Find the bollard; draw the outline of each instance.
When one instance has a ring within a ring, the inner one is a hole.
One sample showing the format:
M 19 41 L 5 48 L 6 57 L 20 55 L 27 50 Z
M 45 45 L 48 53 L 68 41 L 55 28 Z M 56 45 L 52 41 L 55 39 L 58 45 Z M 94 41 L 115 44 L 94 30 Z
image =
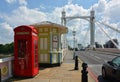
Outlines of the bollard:
M 78 56 L 75 56 L 75 68 L 73 69 L 78 70 L 79 69 L 78 66 Z
M 87 63 L 82 63 L 82 68 L 83 68 L 81 72 L 82 74 L 82 81 L 80 82 L 88 82 L 88 78 L 87 73 L 88 75 L 87 67 L 88 67 Z

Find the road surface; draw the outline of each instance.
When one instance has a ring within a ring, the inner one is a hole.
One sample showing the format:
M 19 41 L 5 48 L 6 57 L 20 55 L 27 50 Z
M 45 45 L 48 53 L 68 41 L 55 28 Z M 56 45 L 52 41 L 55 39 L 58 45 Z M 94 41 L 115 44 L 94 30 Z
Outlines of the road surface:
M 111 82 L 108 80 L 104 80 L 101 75 L 101 70 L 102 64 L 113 59 L 114 58 L 118 55 L 120 56 L 120 54 L 116 54 L 102 53 L 94 51 L 76 51 L 76 56 L 77 54 L 79 58 L 84 62 L 88 64 L 88 66 L 94 74 L 98 79 L 98 82 Z

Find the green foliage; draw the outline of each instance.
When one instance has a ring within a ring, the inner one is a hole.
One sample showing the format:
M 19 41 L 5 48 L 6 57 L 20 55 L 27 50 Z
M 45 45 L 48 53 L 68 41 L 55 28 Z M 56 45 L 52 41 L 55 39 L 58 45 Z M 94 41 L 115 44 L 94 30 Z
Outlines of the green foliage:
M 14 52 L 14 43 L 12 42 L 13 43 L 2 45 L 4 44 L 0 44 L 0 54 L 9 54 Z

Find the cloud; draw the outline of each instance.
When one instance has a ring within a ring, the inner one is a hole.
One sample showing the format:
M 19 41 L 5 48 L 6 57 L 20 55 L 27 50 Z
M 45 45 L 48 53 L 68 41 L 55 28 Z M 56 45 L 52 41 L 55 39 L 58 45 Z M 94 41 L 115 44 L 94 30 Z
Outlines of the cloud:
M 9 42 L 13 41 L 13 29 L 8 23 L 4 22 L 5 23 L 0 23 L 0 34 L 1 32 L 0 37 L 0 43 L 6 44 L 4 43 L 11 43 Z
M 27 5 L 27 1 L 25 0 L 6 0 L 7 4 L 8 2 L 9 4 L 18 2 L 20 6 L 21 5 Z
M 80 6 L 77 4 L 68 4 L 64 6 L 65 10 L 67 13 L 66 15 L 69 16 L 75 16 L 84 15 L 88 15 L 89 9 L 85 9 L 81 6 Z
M 106 2 L 107 4 L 106 0 L 99 0 L 99 2 L 93 5 L 93 9 L 98 13 L 96 14 L 100 14 L 104 12 L 106 7 Z
M 19 0 L 19 4 L 22 5 L 27 5 L 27 1 L 25 0 Z
M 6 2 L 10 4 L 14 2 L 16 2 L 16 0 L 5 0 Z
M 20 6 L 19 8 L 13 11 L 11 15 L 6 14 L 4 15 L 3 15 L 5 19 L 5 21 L 9 23 L 11 25 L 16 26 L 26 24 L 32 24 L 38 22 L 40 22 L 46 20 L 46 15 L 42 12 L 36 9 L 30 9 L 25 6 Z
M 44 5 L 42 3 L 40 6 L 41 11 L 42 9 L 45 10 L 46 9 Z
M 114 22 L 119 22 L 120 16 L 119 17 L 120 13 L 119 11 L 120 7 L 120 1 L 118 0 L 113 0 L 109 1 L 106 5 L 106 8 L 104 12 L 105 17 L 109 19 L 109 21 Z
M 108 22 L 114 23 L 119 22 L 120 16 L 119 17 L 120 13 L 118 10 L 120 9 L 120 1 L 118 0 L 99 0 L 98 3 L 94 4 L 93 7 L 90 8 L 91 10 L 93 8 L 95 10 L 95 14 L 96 16 L 97 14 L 96 19 L 100 19 L 106 21 L 110 21 Z
M 73 0 L 68 0 L 68 4 L 72 4 Z

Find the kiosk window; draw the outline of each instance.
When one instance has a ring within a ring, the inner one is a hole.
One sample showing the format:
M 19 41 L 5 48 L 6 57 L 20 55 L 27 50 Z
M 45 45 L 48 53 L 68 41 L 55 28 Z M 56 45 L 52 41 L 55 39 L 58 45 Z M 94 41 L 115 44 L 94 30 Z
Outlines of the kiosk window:
M 40 38 L 40 50 L 47 50 L 48 48 L 48 38 Z
M 35 62 L 34 60 L 35 64 L 35 67 L 38 67 L 38 55 L 37 57 L 38 53 L 38 41 L 36 40 L 34 40 L 34 52 Z

